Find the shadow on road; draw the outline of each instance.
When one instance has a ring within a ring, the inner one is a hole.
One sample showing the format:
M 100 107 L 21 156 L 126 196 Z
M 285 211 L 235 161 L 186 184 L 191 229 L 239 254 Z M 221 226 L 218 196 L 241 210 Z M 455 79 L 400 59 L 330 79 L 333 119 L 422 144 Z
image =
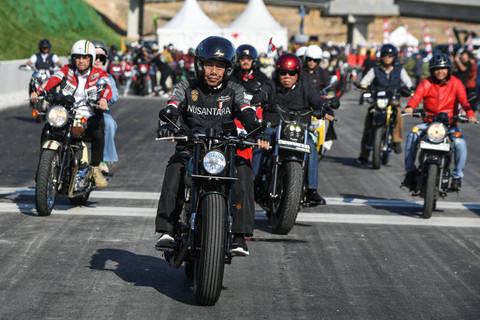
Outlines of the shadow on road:
M 160 258 L 144 255 L 139 255 L 125 250 L 115 249 L 98 249 L 91 259 L 89 268 L 93 270 L 106 271 L 112 272 L 126 282 L 132 283 L 136 286 L 152 287 L 159 292 L 171 298 L 183 303 L 190 305 L 197 305 L 192 288 L 192 281 L 187 278 L 184 274 L 183 266 L 178 269 L 174 269 L 167 265 L 166 261 Z M 113 262 L 117 267 L 111 268 Z

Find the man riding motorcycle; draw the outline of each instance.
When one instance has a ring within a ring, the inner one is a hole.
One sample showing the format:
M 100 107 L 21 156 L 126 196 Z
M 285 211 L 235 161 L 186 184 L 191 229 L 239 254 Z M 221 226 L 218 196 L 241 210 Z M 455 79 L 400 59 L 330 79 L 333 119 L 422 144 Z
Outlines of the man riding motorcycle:
M 285 53 L 278 58 L 276 65 L 275 91 L 268 93 L 269 99 L 264 105 L 263 118 L 268 122 L 272 122 L 272 128 L 268 128 L 264 131 L 273 138 L 275 131 L 274 127 L 278 126 L 280 119 L 280 115 L 276 106 L 277 104 L 283 108 L 292 107 L 301 110 L 307 111 L 321 108 L 325 101 L 312 87 L 309 82 L 300 81 L 300 75 L 302 68 L 302 64 L 300 58 L 294 54 L 290 53 Z M 320 196 L 317 191 L 318 185 L 318 156 L 315 143 L 309 135 L 306 142 L 310 145 L 311 152 L 308 156 L 306 190 L 307 188 L 306 196 L 308 202 L 318 205 L 322 205 L 326 204 L 325 199 Z M 255 149 L 253 153 L 252 166 L 254 171 L 255 179 L 258 179 L 266 154 L 263 150 Z M 333 111 L 330 107 L 324 109 L 326 120 L 334 120 Z M 306 123 L 310 121 L 310 115 L 305 119 Z
M 452 75 L 452 63 L 449 57 L 443 53 L 438 53 L 433 56 L 429 63 L 429 69 L 431 76 L 423 80 L 416 89 L 415 93 L 405 109 L 405 113 L 412 113 L 423 99 L 423 106 L 427 115 L 431 117 L 436 115 L 441 112 L 446 112 L 449 118 L 459 113 L 458 103 L 465 111 L 470 123 L 473 123 L 477 121 L 475 114 L 468 102 L 466 92 L 462 83 L 459 79 Z M 425 116 L 424 123 L 416 126 L 417 130 L 412 130 L 408 135 L 406 143 L 405 156 L 405 170 L 407 171 L 403 185 L 412 190 L 417 170 L 415 163 L 419 138 L 426 129 L 429 121 Z M 456 191 L 460 189 L 463 176 L 463 171 L 467 158 L 467 145 L 460 129 L 456 125 L 456 121 L 452 120 L 453 125 L 450 129 L 455 151 L 455 167 L 452 173 L 452 180 L 450 189 Z
M 366 89 L 371 85 L 375 91 L 384 90 L 392 94 L 398 92 L 402 85 L 412 88 L 413 84 L 405 69 L 402 66 L 395 63 L 398 53 L 397 48 L 390 44 L 385 44 L 380 48 L 381 60 L 381 64 L 373 67 L 368 72 L 362 79 L 360 84 L 362 88 Z M 359 158 L 355 161 L 360 164 L 364 164 L 368 163 L 370 151 L 367 147 L 371 139 L 370 135 L 371 131 L 372 117 L 374 107 L 372 105 L 368 110 L 365 120 L 361 143 L 361 152 Z M 393 146 L 394 152 L 398 154 L 402 152 L 401 141 L 402 143 L 403 117 L 397 116 L 393 136 Z M 398 115 L 401 113 L 401 107 L 397 106 L 396 111 Z
M 160 115 L 169 118 L 175 123 L 181 117 L 181 129 L 203 131 L 208 128 L 215 129 L 220 129 L 223 122 L 237 119 L 241 121 L 247 132 L 253 131 L 255 124 L 256 116 L 254 108 L 250 106 L 245 96 L 243 87 L 229 80 L 232 73 L 235 60 L 235 48 L 230 41 L 222 37 L 212 36 L 203 40 L 197 47 L 195 58 L 196 79 L 182 81 L 174 86 L 171 96 L 165 108 L 160 111 Z M 165 247 L 172 246 L 174 241 L 172 235 L 174 221 L 178 220 L 178 211 L 177 194 L 185 171 L 185 167 L 191 156 L 193 146 L 187 142 L 178 142 L 176 148 L 176 152 L 170 159 L 165 172 L 162 189 L 157 211 L 155 231 L 161 233 L 156 243 L 156 247 Z M 234 214 L 232 229 L 234 235 L 232 249 L 233 255 L 248 256 L 248 249 L 244 237 L 253 234 L 254 221 L 253 210 L 244 210 L 240 212 L 236 210 Z M 245 162 L 239 161 L 236 165 L 238 179 L 235 184 L 235 188 L 242 188 L 247 187 L 253 189 L 253 180 L 247 178 L 249 172 L 245 173 Z M 174 131 L 171 125 L 165 124 L 160 126 L 157 132 L 159 137 L 169 137 Z M 270 147 L 267 138 L 260 134 L 258 138 L 259 147 Z M 251 203 L 246 203 L 247 199 L 237 199 L 244 206 L 254 206 L 253 199 Z
M 87 97 L 96 100 L 97 96 L 96 90 L 96 83 L 99 79 L 103 78 L 108 81 L 108 75 L 104 70 L 93 67 L 94 62 L 96 59 L 95 47 L 90 41 L 84 40 L 79 40 L 72 46 L 70 64 L 65 65 L 57 72 L 35 92 L 31 92 L 31 97 L 35 98 L 43 91 L 49 91 L 57 85 L 61 83 L 61 93 L 64 95 L 73 95 L 76 102 Z M 100 94 L 100 98 L 97 109 L 92 109 L 89 105 L 84 105 L 78 108 L 77 112 L 81 114 L 87 118 L 87 126 L 86 135 L 90 137 L 92 146 L 91 163 L 93 170 L 93 178 L 94 182 L 97 187 L 106 187 L 108 183 L 101 172 L 99 165 L 103 160 L 104 138 L 104 130 L 103 111 L 108 109 L 108 102 L 112 97 L 112 90 L 109 84 Z

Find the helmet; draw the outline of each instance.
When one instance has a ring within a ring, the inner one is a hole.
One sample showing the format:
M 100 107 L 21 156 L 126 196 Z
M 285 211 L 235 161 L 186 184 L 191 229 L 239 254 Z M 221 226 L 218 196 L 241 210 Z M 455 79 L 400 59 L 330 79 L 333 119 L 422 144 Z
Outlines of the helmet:
M 303 47 L 300 47 L 296 50 L 295 55 L 301 58 L 305 55 L 307 48 L 306 46 L 301 46 Z
M 323 56 L 324 59 L 330 59 L 331 57 L 331 55 L 329 51 L 324 51 L 322 56 Z
M 282 70 L 292 70 L 296 71 L 300 74 L 302 67 L 302 63 L 299 57 L 296 55 L 292 53 L 283 53 L 278 59 L 275 66 L 277 71 Z
M 317 59 L 321 59 L 323 55 L 323 52 L 321 48 L 317 45 L 311 45 L 306 48 L 305 56 L 306 58 Z
M 46 48 L 51 49 L 51 45 L 48 39 L 44 39 L 40 40 L 38 45 L 39 51 L 42 51 L 42 48 Z
M 92 66 L 96 58 L 95 48 L 91 41 L 85 40 L 80 40 L 76 42 L 75 42 L 71 50 L 71 56 L 70 54 L 72 66 L 73 65 L 74 65 L 73 61 L 75 56 L 90 56 L 91 60 L 90 61 L 90 67 Z
M 258 53 L 256 49 L 251 45 L 247 44 L 243 44 L 238 47 L 236 51 L 237 58 L 239 58 L 243 56 L 248 56 L 252 58 L 253 58 L 252 68 L 254 69 L 258 67 Z
M 384 44 L 380 49 L 380 57 L 382 58 L 388 55 L 393 57 L 392 65 L 395 64 L 396 59 L 398 54 L 398 50 L 397 49 L 394 45 L 390 44 Z M 384 64 L 383 59 L 381 59 L 381 63 Z
M 448 68 L 448 78 L 450 78 L 452 66 L 452 63 L 448 55 L 447 55 L 443 53 L 438 53 L 434 55 L 433 56 L 429 62 L 429 70 L 431 75 L 433 76 L 433 73 L 434 69 L 441 68 Z
M 99 40 L 93 40 L 91 41 L 95 48 L 99 48 L 103 50 L 104 50 L 106 56 L 107 55 L 108 57 L 108 50 L 107 46 L 103 41 Z
M 233 67 L 235 63 L 236 59 L 235 49 L 232 43 L 228 40 L 224 38 L 217 36 L 211 36 L 201 41 L 197 47 L 195 53 L 195 70 L 198 78 L 203 78 L 205 73 L 203 66 L 204 61 L 208 59 L 212 59 L 220 61 L 226 63 L 226 69 L 222 81 L 226 82 L 231 75 L 233 71 Z

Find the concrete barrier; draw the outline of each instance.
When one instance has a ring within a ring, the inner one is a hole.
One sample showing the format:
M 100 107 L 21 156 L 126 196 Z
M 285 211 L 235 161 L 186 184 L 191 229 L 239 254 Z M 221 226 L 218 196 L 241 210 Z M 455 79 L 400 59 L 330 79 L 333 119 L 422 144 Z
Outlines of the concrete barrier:
M 26 63 L 28 59 L 18 60 L 0 61 L 0 74 L 2 77 L 0 88 L 0 110 L 25 104 L 27 104 L 28 92 L 28 87 L 31 76 L 33 72 L 31 71 L 23 71 L 18 69 L 19 66 Z M 64 57 L 60 57 L 60 62 L 63 64 L 67 63 L 68 58 Z

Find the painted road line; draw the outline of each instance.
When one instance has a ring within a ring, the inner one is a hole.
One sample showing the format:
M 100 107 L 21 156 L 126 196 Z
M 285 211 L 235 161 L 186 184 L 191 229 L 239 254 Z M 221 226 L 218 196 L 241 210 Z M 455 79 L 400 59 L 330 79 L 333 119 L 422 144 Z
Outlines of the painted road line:
M 358 198 L 348 198 L 326 197 L 327 205 L 332 206 L 386 207 L 411 208 L 423 208 L 423 200 L 417 201 L 413 201 L 397 199 Z M 114 191 L 93 191 L 90 196 L 90 199 L 102 199 L 147 200 L 158 200 L 161 193 L 153 192 Z M 444 210 L 480 210 L 480 203 L 468 202 L 459 202 L 437 201 L 437 209 Z M 0 196 L 5 197 L 10 196 L 21 195 L 34 196 L 35 190 L 32 188 L 0 188 Z
M 382 215 L 357 214 L 339 213 L 305 213 L 299 212 L 296 222 L 333 223 L 364 224 L 395 225 L 426 226 L 471 227 L 480 228 L 480 218 L 452 217 L 433 217 L 430 219 L 424 219 L 418 216 Z M 74 207 L 66 205 L 59 205 L 52 211 L 52 215 L 65 215 L 76 216 L 80 215 L 93 216 L 137 217 L 148 217 L 153 219 L 156 214 L 156 208 L 122 207 L 108 207 L 96 206 Z M 26 204 L 0 203 L 0 214 L 17 213 L 36 214 L 36 212 L 34 204 Z M 262 211 L 255 211 L 255 220 L 266 220 L 266 214 Z

